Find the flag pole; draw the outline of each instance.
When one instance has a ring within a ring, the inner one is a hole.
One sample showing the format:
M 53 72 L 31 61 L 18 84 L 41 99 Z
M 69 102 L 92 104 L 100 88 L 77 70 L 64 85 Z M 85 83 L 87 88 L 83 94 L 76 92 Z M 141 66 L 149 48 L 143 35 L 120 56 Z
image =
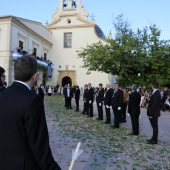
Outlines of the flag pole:
M 72 170 L 74 163 L 76 159 L 76 156 L 78 153 L 81 143 L 79 142 L 77 145 L 76 149 L 74 154 L 70 165 L 69 170 Z

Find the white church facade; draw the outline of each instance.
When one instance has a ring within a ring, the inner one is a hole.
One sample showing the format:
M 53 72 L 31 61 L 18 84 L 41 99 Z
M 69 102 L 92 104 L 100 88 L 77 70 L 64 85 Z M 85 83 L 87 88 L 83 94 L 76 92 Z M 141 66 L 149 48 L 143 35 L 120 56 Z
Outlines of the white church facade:
M 13 64 L 16 58 L 19 57 L 19 51 L 27 55 L 31 54 L 35 55 L 39 64 L 40 74 L 37 83 L 38 86 L 42 83 L 46 85 L 55 85 L 57 84 L 63 86 L 68 83 L 82 87 L 86 83 L 90 83 L 94 86 L 98 86 L 99 82 L 104 84 L 108 83 L 112 84 L 112 77 L 114 76 L 104 73 L 92 71 L 91 74 L 87 74 L 87 70 L 81 67 L 83 64 L 82 59 L 78 59 L 77 51 L 87 47 L 89 45 L 100 41 L 101 42 L 106 43 L 104 35 L 102 31 L 98 25 L 96 25 L 94 20 L 92 17 L 92 21 L 88 21 L 88 12 L 84 9 L 80 0 L 75 1 L 71 0 L 59 0 L 59 6 L 56 11 L 52 16 L 52 22 L 48 23 L 44 26 L 39 22 L 12 16 L 4 16 L 0 17 L 0 66 L 4 67 L 6 71 L 7 81 L 9 85 L 13 82 Z M 47 65 L 52 62 L 51 66 L 52 68 L 52 76 L 47 75 Z

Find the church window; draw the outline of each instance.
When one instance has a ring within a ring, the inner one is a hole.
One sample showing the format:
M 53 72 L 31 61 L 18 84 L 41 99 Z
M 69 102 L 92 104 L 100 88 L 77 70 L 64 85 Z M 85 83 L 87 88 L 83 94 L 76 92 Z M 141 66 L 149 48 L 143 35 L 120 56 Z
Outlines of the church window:
M 23 48 L 23 44 L 25 44 L 23 42 L 19 40 L 19 47 L 22 48 Z
M 47 58 L 47 53 L 44 53 L 44 59 L 46 62 Z
M 71 48 L 72 46 L 72 33 L 64 33 L 64 48 Z
M 37 52 L 37 48 L 33 47 L 33 53 L 36 57 Z

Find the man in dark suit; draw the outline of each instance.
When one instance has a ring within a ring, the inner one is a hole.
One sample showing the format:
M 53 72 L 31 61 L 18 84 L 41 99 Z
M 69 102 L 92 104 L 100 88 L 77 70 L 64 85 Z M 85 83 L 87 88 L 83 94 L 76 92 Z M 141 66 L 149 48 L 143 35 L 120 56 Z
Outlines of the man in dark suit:
M 126 123 L 126 112 L 127 108 L 128 98 L 129 97 L 128 93 L 124 87 L 122 86 L 120 86 L 120 90 L 122 90 L 123 94 L 123 100 L 121 112 L 121 117 L 120 122 L 123 123 L 123 122 Z
M 91 83 L 88 83 L 87 95 L 87 99 L 88 109 L 87 108 L 88 112 L 89 113 L 87 113 L 89 117 L 93 117 L 93 105 L 94 95 L 94 91 L 92 87 L 91 88 Z
M 96 99 L 98 112 L 98 116 L 97 120 L 103 120 L 103 107 L 104 93 L 103 85 L 100 83 L 99 86 L 99 91 L 97 93 Z
M 14 72 L 15 80 L 13 84 L 0 94 L 0 158 L 0 169 L 5 170 L 61 170 L 58 164 L 54 161 L 49 144 L 49 139 L 46 121 L 45 117 L 44 106 L 42 98 L 31 90 L 35 83 L 37 78 L 37 62 L 34 58 L 28 57 L 20 57 L 15 61 L 14 66 Z
M 79 103 L 80 95 L 80 91 L 79 86 L 76 86 L 75 89 L 75 99 L 76 107 L 76 111 L 79 111 Z
M 113 90 L 114 89 L 110 88 L 110 84 L 106 84 L 106 90 L 104 98 L 104 102 L 106 114 L 106 119 L 105 124 L 110 124 L 111 120 L 110 110 L 111 104 L 111 100 L 113 92 Z
M 6 78 L 5 73 L 5 69 L 1 67 L 0 68 L 0 93 L 6 89 L 5 85 L 6 81 L 5 83 L 5 76 Z
M 147 115 L 149 118 L 151 125 L 153 129 L 153 135 L 151 139 L 147 140 L 147 143 L 150 144 L 157 144 L 158 138 L 158 117 L 160 117 L 160 107 L 161 97 L 159 89 L 158 91 L 159 85 L 159 83 L 157 82 L 153 82 L 152 85 L 152 91 L 153 89 L 152 95 L 149 101 L 149 104 L 147 110 Z
M 139 92 L 137 92 L 137 85 L 133 84 L 132 87 L 132 92 L 129 96 L 128 109 L 128 113 L 129 113 L 131 117 L 132 127 L 132 133 L 129 135 L 133 135 L 138 136 L 139 134 L 139 120 L 140 110 L 140 106 L 141 96 Z
M 114 93 L 113 93 L 111 102 L 114 115 L 114 126 L 113 124 L 112 128 L 119 128 L 119 125 L 121 117 L 121 112 L 123 100 L 123 94 L 122 90 L 119 89 L 119 87 L 118 83 L 115 83 L 114 86 Z
M 84 86 L 83 100 L 84 105 L 82 114 L 87 114 L 88 113 L 87 108 L 88 110 L 87 97 L 88 86 L 86 83 Z
M 71 102 L 71 101 L 73 97 L 73 91 L 69 83 L 67 86 L 66 99 L 66 109 L 72 109 Z
M 170 91 L 167 96 L 167 100 L 166 98 L 164 105 L 163 103 L 163 111 L 170 110 Z
M 167 87 L 164 87 L 164 90 L 163 95 L 161 99 L 161 105 L 160 103 L 161 107 L 160 105 L 161 109 L 162 110 L 164 111 L 164 107 L 163 107 L 168 95 L 169 91 Z
M 44 102 L 44 85 L 42 83 L 38 89 L 38 93 L 42 98 Z
M 65 84 L 65 86 L 63 88 L 63 93 L 65 102 L 64 107 L 67 107 L 67 84 Z

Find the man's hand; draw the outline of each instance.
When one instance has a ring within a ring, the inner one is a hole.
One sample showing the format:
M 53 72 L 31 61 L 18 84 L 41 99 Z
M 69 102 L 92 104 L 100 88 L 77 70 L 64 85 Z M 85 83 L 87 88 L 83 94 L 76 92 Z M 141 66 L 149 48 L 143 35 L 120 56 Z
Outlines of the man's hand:
M 118 110 L 121 110 L 121 107 L 118 107 Z
M 107 104 L 106 107 L 108 110 L 110 108 Z

